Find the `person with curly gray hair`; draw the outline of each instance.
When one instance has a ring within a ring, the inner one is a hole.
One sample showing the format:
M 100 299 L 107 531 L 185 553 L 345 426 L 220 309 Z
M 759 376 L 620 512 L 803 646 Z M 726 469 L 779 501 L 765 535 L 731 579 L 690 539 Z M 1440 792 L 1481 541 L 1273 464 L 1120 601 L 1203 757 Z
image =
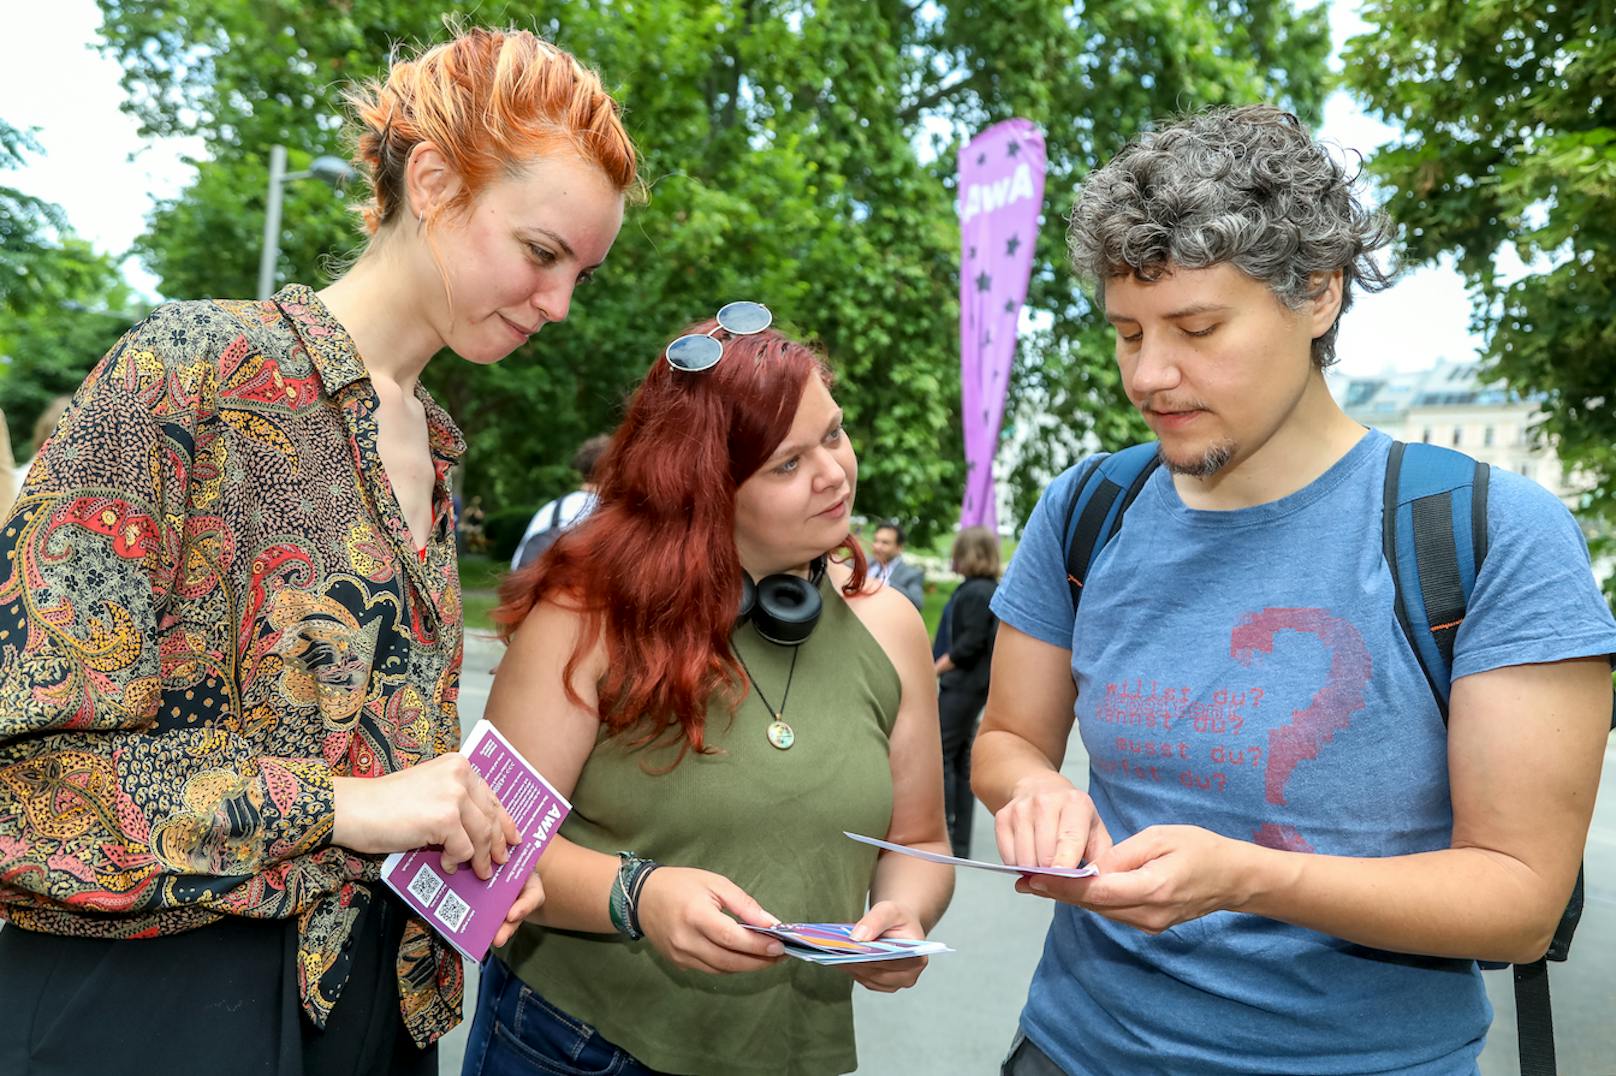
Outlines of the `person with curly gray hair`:
M 1383 541 L 1404 525 L 1381 520 L 1389 463 L 1407 448 L 1354 422 L 1332 401 L 1323 376 L 1353 290 L 1388 286 L 1373 256 L 1389 241 L 1386 220 L 1358 199 L 1349 170 L 1289 113 L 1263 106 L 1199 112 L 1143 134 L 1085 181 L 1070 221 L 1070 258 L 1112 327 L 1123 388 L 1157 437 L 1157 445 L 1083 461 L 1052 482 L 1031 515 L 991 607 L 1000 620 L 988 700 L 973 758 L 973 789 L 994 814 L 999 853 L 1007 864 L 1096 868 L 1088 878 L 1025 877 L 1016 888 L 1057 901 L 1051 929 L 1004 1073 L 1474 1073 L 1492 1016 L 1475 961 L 1532 962 L 1543 956 L 1577 876 L 1607 732 L 1616 623 L 1594 584 L 1581 532 L 1554 496 L 1514 473 L 1481 471 L 1447 497 L 1482 541 L 1448 544 L 1471 586 L 1461 625 L 1429 623 L 1450 645 L 1446 677 L 1428 679 L 1430 640 L 1398 620 L 1404 606 Z M 1074 559 L 1093 503 L 1079 494 L 1124 456 L 1141 464 L 1094 519 L 1092 557 Z M 1085 792 L 1059 772 L 1075 720 L 1091 763 Z

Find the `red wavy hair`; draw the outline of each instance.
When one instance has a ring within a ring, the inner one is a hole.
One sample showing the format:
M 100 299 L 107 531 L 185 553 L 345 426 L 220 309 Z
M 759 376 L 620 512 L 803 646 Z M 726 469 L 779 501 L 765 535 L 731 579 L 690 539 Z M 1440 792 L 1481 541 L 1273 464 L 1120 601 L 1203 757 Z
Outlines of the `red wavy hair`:
M 756 335 L 726 338 L 723 360 L 704 373 L 677 372 L 659 355 L 629 402 L 627 412 L 597 470 L 598 504 L 587 520 L 563 534 L 536 562 L 506 578 L 493 618 L 506 641 L 536 605 L 547 599 L 583 613 L 584 626 L 565 670 L 568 696 L 578 702 L 570 681 L 583 657 L 604 640 L 608 671 L 597 686 L 600 718 L 613 736 L 639 728 L 633 747 L 656 742 L 676 726 L 682 742 L 676 764 L 688 749 L 705 754 L 704 727 L 709 701 L 726 692 L 732 712 L 744 696 L 746 680 L 729 642 L 740 601 L 742 570 L 734 538 L 736 490 L 768 460 L 790 431 L 808 378 L 818 376 L 829 390 L 834 376 L 819 354 L 771 329 Z M 844 551 L 853 575 L 841 590 L 850 597 L 865 585 L 866 560 L 851 532 L 835 551 Z M 685 332 L 713 332 L 717 323 L 709 319 Z

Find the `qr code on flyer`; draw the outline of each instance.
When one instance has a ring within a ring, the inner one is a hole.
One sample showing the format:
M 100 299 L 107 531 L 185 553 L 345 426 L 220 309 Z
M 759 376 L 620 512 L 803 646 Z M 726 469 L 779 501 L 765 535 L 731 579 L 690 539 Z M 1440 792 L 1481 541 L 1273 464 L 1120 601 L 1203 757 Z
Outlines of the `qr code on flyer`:
M 430 907 L 444 887 L 444 882 L 432 869 L 430 865 L 421 865 L 408 887 L 410 893 L 419 899 L 425 907 Z
M 453 891 L 449 891 L 444 896 L 442 902 L 436 910 L 436 915 L 443 924 L 452 931 L 459 931 L 471 909 L 469 905 L 464 901 Z

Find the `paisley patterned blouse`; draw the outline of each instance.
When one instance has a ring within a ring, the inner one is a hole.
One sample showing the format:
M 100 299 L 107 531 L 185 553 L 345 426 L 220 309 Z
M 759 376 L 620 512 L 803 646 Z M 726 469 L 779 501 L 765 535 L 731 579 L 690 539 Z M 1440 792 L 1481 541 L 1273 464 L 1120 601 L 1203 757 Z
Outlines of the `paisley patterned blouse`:
M 140 938 L 192 929 L 227 915 L 298 921 L 301 1002 L 315 1024 L 322 1027 L 348 976 L 347 940 L 382 860 L 332 845 L 333 776 L 383 776 L 457 748 L 461 613 L 447 473 L 465 446 L 450 418 L 420 388 L 436 470 L 434 522 L 424 558 L 415 550 L 378 452 L 377 397 L 350 337 L 306 286 L 290 285 L 269 301 L 201 301 L 165 305 L 127 333 L 90 375 L 29 474 L 0 540 L 0 914 L 22 929 L 99 938 Z M 407 926 L 396 969 L 407 1027 L 422 1046 L 458 1023 L 464 974 L 459 957 L 414 920 Z

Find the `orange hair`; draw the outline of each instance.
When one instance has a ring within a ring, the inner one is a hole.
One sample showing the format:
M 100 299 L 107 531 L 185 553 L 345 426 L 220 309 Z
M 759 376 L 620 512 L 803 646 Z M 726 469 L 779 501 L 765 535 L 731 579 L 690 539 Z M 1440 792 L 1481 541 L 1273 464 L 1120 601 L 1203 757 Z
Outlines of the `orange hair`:
M 618 103 L 605 91 L 599 76 L 565 51 L 524 30 L 471 29 L 414 57 L 394 60 L 384 83 L 369 82 L 344 94 L 360 126 L 355 160 L 369 175 L 373 200 L 360 209 L 367 232 L 373 235 L 397 216 L 404 204 L 404 170 L 414 147 L 429 140 L 463 181 L 454 199 L 434 211 L 463 211 L 493 179 L 539 157 L 566 151 L 596 165 L 620 193 L 638 191 L 636 150 L 622 124 Z

